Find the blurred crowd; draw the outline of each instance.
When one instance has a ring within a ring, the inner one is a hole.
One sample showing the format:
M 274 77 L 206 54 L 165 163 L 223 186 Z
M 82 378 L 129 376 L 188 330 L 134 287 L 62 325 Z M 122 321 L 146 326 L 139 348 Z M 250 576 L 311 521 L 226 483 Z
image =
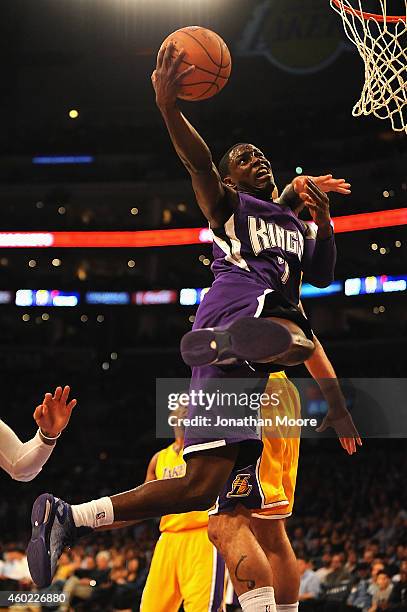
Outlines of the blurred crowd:
M 407 499 L 403 483 L 405 470 L 407 466 L 406 457 L 399 451 L 392 452 L 390 440 L 380 446 L 376 441 L 368 440 L 364 443 L 372 448 L 369 453 L 363 448 L 358 459 L 335 463 L 334 457 L 325 455 L 323 462 L 318 454 L 303 453 L 295 514 L 289 522 L 290 537 L 297 555 L 301 576 L 300 600 L 302 609 L 311 611 L 360 610 L 364 612 L 375 612 L 381 610 L 407 610 Z
M 150 521 L 119 532 L 100 533 L 87 540 L 83 540 L 77 545 L 65 551 L 62 555 L 52 585 L 42 593 L 61 597 L 59 605 L 53 607 L 61 612 L 73 609 L 79 611 L 138 610 L 155 542 L 158 535 L 156 522 Z M 29 573 L 26 555 L 21 544 L 10 543 L 4 547 L 0 567 L 0 590 L 21 591 L 30 591 L 34 589 Z
M 405 546 L 390 546 L 382 555 L 375 541 L 364 549 L 361 558 L 354 549 L 348 552 L 331 555 L 327 553 L 323 555 L 322 565 L 316 564 L 308 557 L 302 555 L 298 555 L 298 563 L 301 574 L 300 594 L 301 610 L 338 610 L 342 609 L 366 612 L 375 612 L 381 610 L 389 610 L 398 611 L 407 610 L 407 550 Z
M 300 591 L 300 610 L 309 611 L 338 612 L 342 610 L 368 612 L 377 612 L 381 610 L 400 612 L 407 610 L 407 545 L 396 543 L 401 540 L 390 539 L 385 548 L 380 548 L 379 539 L 374 539 L 360 551 L 346 546 L 342 552 L 333 553 L 325 552 L 319 557 L 312 558 L 302 553 L 298 553 L 297 560 L 301 576 Z M 138 610 L 157 534 L 156 527 L 153 523 L 146 523 L 135 528 L 125 536 L 116 534 L 107 537 L 100 534 L 64 552 L 60 559 L 59 566 L 52 585 L 44 592 L 63 596 L 63 603 L 53 608 L 61 612 L 72 610 L 85 611 Z M 0 590 L 20 590 L 29 591 L 33 589 L 23 547 L 11 544 L 5 547 L 0 564 Z M 399 514 L 397 523 L 406 522 L 406 512 Z M 301 528 L 297 528 L 296 535 L 302 537 Z M 387 528 L 380 530 L 386 532 Z

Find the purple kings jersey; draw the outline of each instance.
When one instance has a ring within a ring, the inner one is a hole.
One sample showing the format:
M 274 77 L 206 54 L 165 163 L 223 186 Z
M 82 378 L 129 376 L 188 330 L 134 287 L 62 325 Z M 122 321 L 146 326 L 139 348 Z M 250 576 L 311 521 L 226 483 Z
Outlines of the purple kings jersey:
M 245 193 L 239 192 L 240 205 L 223 227 L 212 231 L 214 240 L 213 247 L 214 260 L 212 270 L 216 279 L 227 273 L 229 277 L 230 273 L 243 276 L 268 288 L 279 291 L 292 303 L 298 304 L 302 273 L 304 252 L 307 247 L 306 243 L 315 241 L 306 239 L 307 226 L 287 207 L 268 201 L 264 201 Z

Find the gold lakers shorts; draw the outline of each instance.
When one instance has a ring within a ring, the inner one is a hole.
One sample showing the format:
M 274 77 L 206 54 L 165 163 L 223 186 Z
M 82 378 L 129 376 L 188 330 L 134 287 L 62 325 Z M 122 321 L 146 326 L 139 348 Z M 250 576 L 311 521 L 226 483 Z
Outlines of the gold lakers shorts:
M 289 424 L 294 420 L 300 418 L 301 410 L 299 394 L 295 386 L 286 376 L 283 372 L 277 372 L 270 375 L 266 391 L 270 396 L 273 391 L 279 395 L 279 401 L 277 405 L 263 407 L 261 415 L 262 419 L 269 424 L 262 427 L 261 434 L 263 445 L 263 451 L 256 463 L 251 465 L 246 468 L 233 471 L 228 480 L 214 507 L 208 512 L 213 515 L 232 511 L 237 505 L 241 504 L 252 511 L 252 515 L 259 518 L 279 519 L 288 517 L 292 514 L 298 465 L 300 440 L 300 428 Z

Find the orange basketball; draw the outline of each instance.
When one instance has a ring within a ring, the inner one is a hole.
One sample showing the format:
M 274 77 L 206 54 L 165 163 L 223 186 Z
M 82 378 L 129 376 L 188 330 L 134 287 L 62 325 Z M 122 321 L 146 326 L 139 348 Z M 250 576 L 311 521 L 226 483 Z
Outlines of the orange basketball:
M 208 29 L 198 26 L 188 26 L 174 32 L 167 37 L 162 44 L 161 48 L 172 42 L 179 53 L 182 48 L 186 51 L 178 72 L 184 71 L 189 65 L 195 65 L 195 70 L 182 81 L 182 88 L 179 97 L 186 100 L 197 101 L 209 98 L 220 92 L 228 81 L 231 71 L 231 57 L 227 46 L 220 36 Z

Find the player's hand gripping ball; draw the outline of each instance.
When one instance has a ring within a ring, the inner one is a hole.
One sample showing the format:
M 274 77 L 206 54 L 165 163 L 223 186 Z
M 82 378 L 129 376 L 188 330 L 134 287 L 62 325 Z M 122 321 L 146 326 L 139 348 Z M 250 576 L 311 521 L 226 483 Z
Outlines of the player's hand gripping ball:
M 196 68 L 180 80 L 180 87 L 177 93 L 178 98 L 193 101 L 200 101 L 211 97 L 220 92 L 227 83 L 231 72 L 231 57 L 227 46 L 220 36 L 214 32 L 199 26 L 188 26 L 174 32 L 167 37 L 162 44 L 158 55 L 159 59 L 162 49 L 168 47 L 169 43 L 173 43 L 173 60 L 177 57 L 180 51 L 184 49 L 182 60 L 177 67 L 177 73 L 181 73 L 191 66 Z

